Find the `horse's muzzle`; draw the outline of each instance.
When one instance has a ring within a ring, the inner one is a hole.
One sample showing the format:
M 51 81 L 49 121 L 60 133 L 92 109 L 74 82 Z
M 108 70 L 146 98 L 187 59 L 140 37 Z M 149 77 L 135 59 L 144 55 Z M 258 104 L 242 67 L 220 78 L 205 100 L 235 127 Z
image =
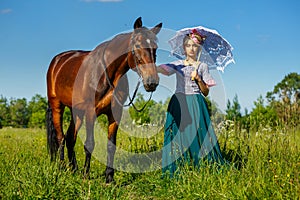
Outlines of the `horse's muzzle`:
M 158 86 L 159 82 L 159 80 L 157 77 L 156 79 L 152 78 L 147 78 L 149 79 L 143 80 L 143 83 L 144 87 L 147 92 L 151 92 L 155 91 L 157 86 Z

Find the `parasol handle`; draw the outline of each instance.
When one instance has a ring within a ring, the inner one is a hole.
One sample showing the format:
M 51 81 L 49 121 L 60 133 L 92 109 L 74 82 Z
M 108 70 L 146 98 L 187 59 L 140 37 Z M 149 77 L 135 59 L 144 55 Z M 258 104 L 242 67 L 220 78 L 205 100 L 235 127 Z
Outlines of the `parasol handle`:
M 199 53 L 198 54 L 196 63 L 198 64 L 195 66 L 195 70 L 193 70 L 197 73 L 199 66 L 200 63 L 199 63 L 202 51 L 202 48 L 201 48 Z M 192 77 L 191 80 L 194 80 L 194 77 Z

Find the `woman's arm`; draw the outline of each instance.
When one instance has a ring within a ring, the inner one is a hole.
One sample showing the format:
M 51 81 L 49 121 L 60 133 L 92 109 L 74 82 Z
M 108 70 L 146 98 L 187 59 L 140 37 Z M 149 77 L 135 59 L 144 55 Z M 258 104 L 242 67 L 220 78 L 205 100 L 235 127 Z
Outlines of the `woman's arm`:
M 165 75 L 169 75 L 169 73 L 165 68 L 163 64 L 158 66 L 157 67 L 157 72 L 162 74 Z
M 207 84 L 203 81 L 199 75 L 199 74 L 194 71 L 193 73 L 192 71 L 191 77 L 194 77 L 194 79 L 200 89 L 202 93 L 205 97 L 209 94 L 209 88 Z
M 169 76 L 173 74 L 174 72 L 175 74 L 175 72 L 174 68 L 177 67 L 173 64 L 169 63 L 170 64 L 162 64 L 158 66 L 157 67 L 157 72 L 162 74 L 165 75 Z

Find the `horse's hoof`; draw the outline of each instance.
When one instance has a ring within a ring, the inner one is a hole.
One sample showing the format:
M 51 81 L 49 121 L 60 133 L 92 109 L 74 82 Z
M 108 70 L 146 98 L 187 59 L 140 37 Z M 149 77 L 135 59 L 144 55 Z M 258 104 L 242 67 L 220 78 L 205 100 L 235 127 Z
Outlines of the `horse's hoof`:
M 106 178 L 106 184 L 109 184 L 113 182 L 114 180 L 112 175 L 107 175 Z
M 89 180 L 90 178 L 90 177 L 89 173 L 84 172 L 83 175 L 83 179 L 85 180 Z
M 70 168 L 72 172 L 76 172 L 78 169 L 78 168 L 77 164 L 71 163 L 69 163 L 69 168 Z

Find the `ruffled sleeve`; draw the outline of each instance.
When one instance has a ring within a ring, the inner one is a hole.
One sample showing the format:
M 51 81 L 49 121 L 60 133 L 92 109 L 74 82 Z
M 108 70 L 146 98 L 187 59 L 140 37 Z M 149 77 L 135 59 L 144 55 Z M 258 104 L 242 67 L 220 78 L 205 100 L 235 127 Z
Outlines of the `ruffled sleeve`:
M 215 86 L 216 84 L 215 80 L 213 78 L 209 72 L 209 69 L 207 64 L 203 63 L 201 63 L 199 67 L 198 74 L 199 72 L 201 76 L 203 81 L 210 87 Z

